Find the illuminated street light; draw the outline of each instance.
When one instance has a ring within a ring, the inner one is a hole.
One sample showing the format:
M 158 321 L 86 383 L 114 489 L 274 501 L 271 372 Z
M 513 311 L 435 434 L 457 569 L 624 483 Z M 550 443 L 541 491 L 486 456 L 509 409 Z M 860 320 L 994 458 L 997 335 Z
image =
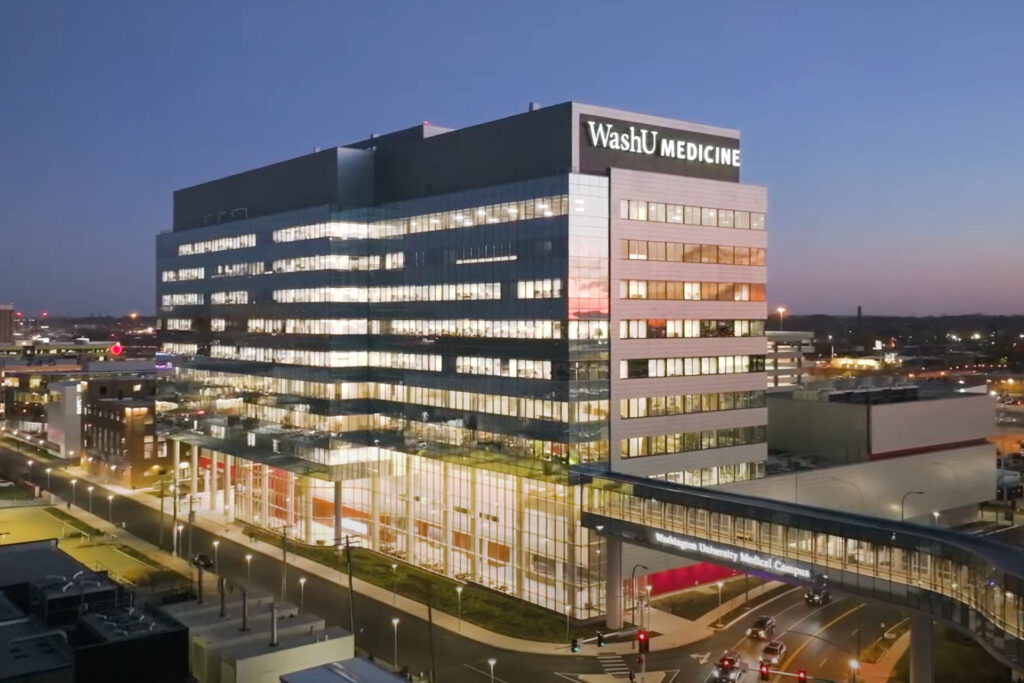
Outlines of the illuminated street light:
M 394 664 L 396 671 L 398 668 L 398 634 L 397 636 L 398 625 L 400 621 L 399 618 L 396 617 L 391 620 L 394 630 Z
M 776 310 L 779 316 L 779 331 L 783 330 L 783 320 L 784 314 L 788 311 L 784 306 L 779 306 Z
M 253 557 L 252 553 L 245 554 L 245 558 L 247 565 L 247 584 L 251 582 L 251 561 Z
M 496 662 L 496 658 L 488 658 L 487 662 L 490 668 L 490 679 L 491 683 L 494 683 L 494 669 Z
M 302 577 L 299 579 L 300 589 L 300 613 L 304 611 L 304 589 L 306 582 L 306 577 Z

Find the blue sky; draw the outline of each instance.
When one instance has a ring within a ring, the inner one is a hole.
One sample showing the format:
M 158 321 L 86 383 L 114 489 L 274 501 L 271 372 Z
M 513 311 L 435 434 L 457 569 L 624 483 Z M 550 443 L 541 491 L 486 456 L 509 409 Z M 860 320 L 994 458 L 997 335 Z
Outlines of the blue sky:
M 436 2 L 87 2 L 0 2 L 0 298 L 28 311 L 75 313 L 153 311 L 153 236 L 170 225 L 173 189 L 426 120 L 455 128 L 523 111 L 531 100 L 550 105 L 571 99 L 741 129 L 744 181 L 769 187 L 769 305 L 785 305 L 795 313 L 851 313 L 859 303 L 870 314 L 1022 313 L 1024 177 L 1020 124 L 1024 101 L 1024 3 L 885 2 Z

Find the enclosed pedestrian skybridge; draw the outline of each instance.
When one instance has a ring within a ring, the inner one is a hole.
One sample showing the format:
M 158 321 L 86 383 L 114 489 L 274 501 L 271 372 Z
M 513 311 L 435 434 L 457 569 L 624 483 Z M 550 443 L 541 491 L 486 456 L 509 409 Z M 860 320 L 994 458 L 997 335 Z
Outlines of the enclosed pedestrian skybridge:
M 609 620 L 621 619 L 622 566 L 616 566 L 622 541 L 746 571 L 760 572 L 788 582 L 810 585 L 826 580 L 835 589 L 895 605 L 951 624 L 974 638 L 1001 661 L 1019 671 L 1024 663 L 1024 602 L 1024 550 L 950 530 L 822 509 L 703 488 L 697 488 L 580 467 L 573 471 L 582 487 L 582 525 L 598 531 L 608 540 L 608 596 Z

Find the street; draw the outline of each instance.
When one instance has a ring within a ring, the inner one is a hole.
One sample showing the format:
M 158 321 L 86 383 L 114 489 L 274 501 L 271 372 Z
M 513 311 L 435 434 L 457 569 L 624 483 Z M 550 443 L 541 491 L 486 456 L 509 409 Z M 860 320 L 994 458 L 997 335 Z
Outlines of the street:
M 679 649 L 651 653 L 647 671 L 667 670 L 680 672 L 664 681 L 703 681 L 724 650 L 736 650 L 752 668 L 743 681 L 757 681 L 757 658 L 765 643 L 747 639 L 744 634 L 750 622 L 760 614 L 774 615 L 777 620 L 776 637 L 789 647 L 781 668 L 790 672 L 805 669 L 810 676 L 848 682 L 850 661 L 859 647 L 866 647 L 902 618 L 900 611 L 836 594 L 826 607 L 815 608 L 804 605 L 802 588 L 789 592 L 704 640 Z M 627 667 L 638 670 L 635 655 L 618 656 L 610 652 L 599 657 L 569 655 L 549 656 L 499 650 L 439 627 L 433 630 L 437 681 L 461 683 L 485 683 L 491 679 L 487 659 L 496 658 L 495 682 L 574 680 L 574 674 L 623 673 Z M 398 617 L 398 663 L 417 673 L 430 671 L 431 662 L 427 622 L 396 610 L 392 606 L 357 594 L 354 607 L 357 645 L 390 662 L 395 644 L 394 617 Z M 247 582 L 246 554 L 252 552 L 251 584 L 265 592 L 277 595 L 280 589 L 280 555 L 270 556 L 254 553 L 248 541 L 236 528 L 222 535 L 214 535 L 197 526 L 192 531 L 192 552 L 217 556 L 219 572 L 237 586 Z M 324 617 L 329 624 L 349 628 L 349 597 L 342 572 L 329 581 L 330 569 L 324 568 L 322 575 L 309 575 L 289 566 L 289 601 L 300 603 L 299 577 L 306 576 L 304 603 L 308 610 Z M 119 525 L 124 521 L 127 532 L 155 545 L 159 537 L 159 511 L 119 494 L 107 505 L 107 488 L 95 483 L 94 496 L 105 504 L 95 506 L 95 513 Z M 20 474 L 45 490 L 47 483 L 46 467 L 39 462 L 29 469 L 22 454 L 0 447 L 0 466 L 10 475 Z M 66 501 L 72 499 L 71 475 L 55 468 L 49 476 L 51 491 Z M 186 510 L 179 509 L 179 524 L 186 524 L 182 536 L 183 556 L 188 554 L 189 532 Z M 168 500 L 163 549 L 171 551 L 171 506 Z M 75 493 L 76 503 L 84 509 L 88 504 L 83 490 Z M 221 540 L 216 554 L 211 542 Z

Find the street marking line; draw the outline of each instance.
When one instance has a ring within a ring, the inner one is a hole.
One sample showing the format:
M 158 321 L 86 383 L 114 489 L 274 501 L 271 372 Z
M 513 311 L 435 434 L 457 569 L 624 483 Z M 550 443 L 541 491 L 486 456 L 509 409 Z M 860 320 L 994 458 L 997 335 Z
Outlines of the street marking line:
M 464 664 L 465 667 L 482 675 L 488 678 L 492 677 L 489 671 L 484 671 L 476 668 L 468 664 Z M 494 675 L 493 680 L 502 683 L 510 683 Z
M 862 603 L 857 605 L 832 620 L 823 626 L 811 636 L 806 637 L 802 643 L 791 653 L 782 669 L 786 669 L 807 646 L 819 635 L 826 630 L 851 614 L 856 612 L 863 607 L 866 603 Z
M 820 669 L 824 667 L 825 663 L 828 661 L 829 657 L 825 657 L 819 664 L 818 668 Z
M 825 608 L 827 606 L 823 605 L 816 608 L 792 624 L 779 634 L 778 639 L 779 639 L 795 626 Z M 774 615 L 776 619 L 784 613 L 801 605 L 803 601 L 797 602 Z M 744 635 L 730 650 L 737 650 L 741 645 L 750 639 Z M 839 603 L 843 598 L 839 598 L 834 602 Z

